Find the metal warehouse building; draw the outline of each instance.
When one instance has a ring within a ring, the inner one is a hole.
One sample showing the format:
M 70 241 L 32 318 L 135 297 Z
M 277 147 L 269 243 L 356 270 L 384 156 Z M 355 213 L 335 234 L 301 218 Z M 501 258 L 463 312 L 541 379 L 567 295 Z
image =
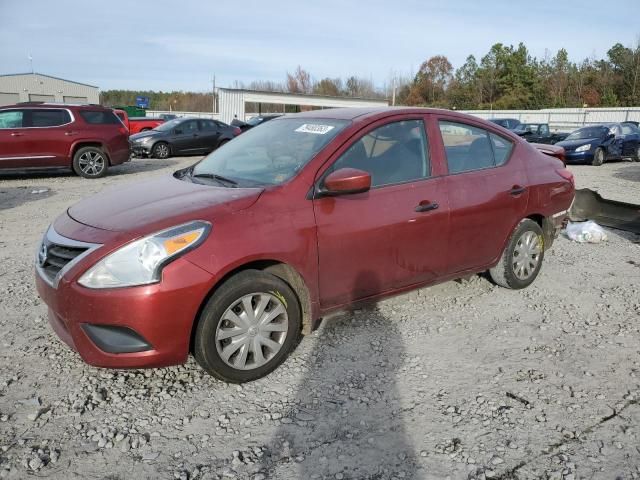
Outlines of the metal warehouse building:
M 22 102 L 34 101 L 76 103 L 86 103 L 99 104 L 99 91 L 98 87 L 38 73 L 26 73 L 24 74 L 16 74 L 0 75 L 0 106 Z

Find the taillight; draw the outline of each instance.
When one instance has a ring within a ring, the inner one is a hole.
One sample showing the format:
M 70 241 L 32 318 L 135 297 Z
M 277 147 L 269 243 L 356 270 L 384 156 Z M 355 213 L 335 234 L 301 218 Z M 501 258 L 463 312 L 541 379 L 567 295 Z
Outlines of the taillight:
M 233 127 L 233 132 L 234 136 L 237 136 L 241 134 L 242 132 L 242 130 L 238 127 Z
M 558 172 L 561 176 L 567 180 L 574 186 L 575 186 L 575 181 L 574 176 L 571 171 L 568 170 L 563 168 L 563 169 L 558 170 Z

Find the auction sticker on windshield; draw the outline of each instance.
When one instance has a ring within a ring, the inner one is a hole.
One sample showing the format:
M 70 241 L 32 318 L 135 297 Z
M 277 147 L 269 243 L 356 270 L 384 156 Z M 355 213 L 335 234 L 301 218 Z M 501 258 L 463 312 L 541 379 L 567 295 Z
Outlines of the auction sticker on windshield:
M 327 133 L 335 127 L 330 125 L 308 124 L 303 124 L 294 131 L 299 132 L 317 134 L 323 135 Z

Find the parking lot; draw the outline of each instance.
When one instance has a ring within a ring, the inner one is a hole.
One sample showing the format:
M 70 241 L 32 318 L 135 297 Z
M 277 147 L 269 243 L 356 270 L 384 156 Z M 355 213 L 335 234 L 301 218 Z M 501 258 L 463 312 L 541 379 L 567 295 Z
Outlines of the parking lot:
M 503 478 L 640 478 L 640 236 L 610 229 L 608 243 L 579 245 L 561 236 L 547 254 L 541 274 L 531 287 L 517 291 L 496 287 L 483 276 L 449 282 L 393 298 L 365 309 L 327 319 L 312 335 L 305 337 L 290 359 L 267 378 L 240 386 L 224 384 L 204 374 L 191 359 L 185 366 L 151 370 L 114 371 L 91 368 L 57 339 L 47 323 L 45 307 L 35 292 L 32 263 L 35 247 L 49 223 L 73 203 L 108 186 L 164 174 L 195 162 L 199 158 L 140 159 L 112 169 L 107 177 L 89 181 L 70 174 L 0 177 L 0 391 L 0 478 L 176 478 L 180 479 L 213 478 Z M 598 167 L 571 166 L 579 188 L 592 187 L 608 198 L 640 204 L 640 163 L 615 162 Z

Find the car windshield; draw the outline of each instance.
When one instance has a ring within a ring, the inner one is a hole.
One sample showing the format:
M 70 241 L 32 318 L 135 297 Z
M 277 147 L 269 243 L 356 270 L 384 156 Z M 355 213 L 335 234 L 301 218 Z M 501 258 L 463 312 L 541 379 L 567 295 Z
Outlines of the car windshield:
M 604 137 L 609 130 L 608 127 L 597 126 L 599 127 L 588 127 L 579 129 L 573 132 L 568 136 L 567 135 L 566 140 L 578 140 Z
M 161 131 L 169 131 L 178 126 L 183 120 L 181 119 L 175 119 L 168 121 L 159 125 L 152 130 Z
M 284 183 L 295 175 L 350 122 L 333 119 L 293 118 L 286 119 L 276 119 L 265 123 L 259 128 L 249 130 L 206 157 L 191 170 L 191 178 L 202 178 L 214 175 L 218 178 L 229 179 L 240 186 L 247 185 L 276 185 Z

